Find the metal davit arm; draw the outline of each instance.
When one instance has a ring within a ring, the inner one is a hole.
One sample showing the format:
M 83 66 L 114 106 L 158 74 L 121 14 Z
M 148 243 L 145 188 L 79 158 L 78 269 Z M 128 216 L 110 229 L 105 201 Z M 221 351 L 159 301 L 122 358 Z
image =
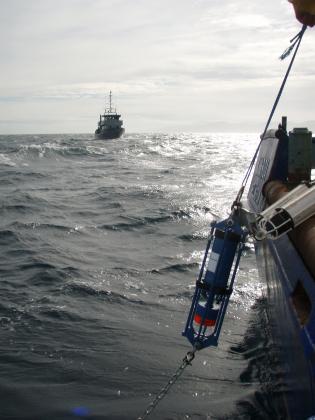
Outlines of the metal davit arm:
M 260 240 L 267 238 L 276 239 L 296 228 L 315 214 L 315 183 L 303 183 L 298 186 L 278 199 L 270 206 L 268 208 L 258 215 L 254 232 L 255 239 Z M 268 186 L 265 188 L 268 202 Z

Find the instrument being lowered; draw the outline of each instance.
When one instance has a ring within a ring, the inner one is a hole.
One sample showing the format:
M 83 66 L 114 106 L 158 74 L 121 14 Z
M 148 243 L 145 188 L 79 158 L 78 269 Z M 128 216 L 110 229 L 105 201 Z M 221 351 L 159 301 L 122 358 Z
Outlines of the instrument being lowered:
M 233 218 L 229 218 L 220 222 L 216 222 L 212 223 L 212 227 L 201 268 L 186 325 L 183 335 L 190 341 L 194 348 L 198 350 L 210 346 L 216 346 L 218 342 L 219 336 L 229 300 L 231 294 L 233 290 L 233 285 L 247 233 Z

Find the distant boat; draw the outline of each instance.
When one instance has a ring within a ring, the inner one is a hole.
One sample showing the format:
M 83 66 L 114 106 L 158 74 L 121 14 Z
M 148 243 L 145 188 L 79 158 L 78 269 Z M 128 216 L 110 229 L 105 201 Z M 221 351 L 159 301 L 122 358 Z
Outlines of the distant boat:
M 104 114 L 101 114 L 98 122 L 98 126 L 95 132 L 95 137 L 99 139 L 113 139 L 121 137 L 125 130 L 122 126 L 124 122 L 120 119 L 121 115 L 117 114 L 116 109 L 112 107 L 112 93 L 110 90 L 109 99 L 109 108 L 105 107 Z

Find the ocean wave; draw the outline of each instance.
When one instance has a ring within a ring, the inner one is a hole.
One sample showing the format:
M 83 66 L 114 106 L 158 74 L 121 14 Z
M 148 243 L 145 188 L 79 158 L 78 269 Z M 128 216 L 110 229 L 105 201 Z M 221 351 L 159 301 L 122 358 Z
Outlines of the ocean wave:
M 14 213 L 25 214 L 29 215 L 29 214 L 33 213 L 33 208 L 34 207 L 21 204 L 18 204 L 14 205 L 9 205 L 3 206 L 1 210 L 7 212 Z
M 8 330 L 12 332 L 19 329 L 24 331 L 22 332 L 30 332 L 34 326 L 41 326 L 41 323 L 36 313 L 33 306 L 27 305 L 25 301 L 23 303 L 11 301 L 8 301 L 0 306 L 0 328 L 4 330 Z M 27 296 L 25 296 L 25 300 L 27 300 Z
M 58 224 L 47 223 L 31 222 L 24 222 L 14 221 L 16 222 L 12 222 L 9 226 L 11 229 L 15 231 L 30 230 L 45 231 L 43 232 L 52 231 L 50 232 L 56 231 L 70 233 L 82 234 L 83 226 L 76 225 L 74 226 Z M 30 214 L 29 210 L 26 214 Z
M 110 150 L 103 146 L 90 145 L 79 139 L 72 138 L 68 140 L 59 142 L 54 142 L 34 143 L 27 145 L 22 145 L 17 151 L 16 156 L 25 159 L 43 159 L 41 158 L 50 159 L 56 157 L 74 158 L 81 157 L 104 157 L 110 161 L 115 159 Z M 0 156 L 0 165 L 1 163 L 1 154 Z
M 5 196 L 5 199 L 3 200 L 4 206 L 3 204 L 2 209 L 9 207 L 13 208 L 15 206 L 22 209 L 27 207 L 31 210 L 32 209 L 37 208 L 41 209 L 47 207 L 51 203 L 46 199 L 30 193 L 17 189 L 10 194 Z
M 183 272 L 187 272 L 192 270 L 199 266 L 199 264 L 195 262 L 190 262 L 192 263 L 173 264 L 165 267 L 152 269 L 150 272 L 153 274 L 162 274 L 176 272 L 182 273 Z
M 159 294 L 159 298 L 166 299 L 174 300 L 177 301 L 181 301 L 185 300 L 191 301 L 193 296 L 193 292 L 190 290 L 182 290 L 184 291 L 180 291 L 177 293 L 163 293 Z
M 190 218 L 190 215 L 186 212 L 182 210 L 178 210 L 172 211 L 165 210 L 160 212 L 160 214 L 149 216 L 131 216 L 121 215 L 120 218 L 128 220 L 126 222 L 110 223 L 103 224 L 96 227 L 99 229 L 111 230 L 124 231 L 131 231 L 139 229 L 145 226 L 150 226 L 158 224 L 162 224 L 170 222 L 177 221 Z
M 38 144 L 22 145 L 19 151 L 18 156 L 25 158 L 50 158 L 54 156 L 54 155 L 59 156 L 71 157 L 83 156 L 89 155 L 89 151 L 87 150 L 86 146 L 82 146 L 76 145 L 75 146 L 65 145 L 58 143 L 44 143 L 42 144 Z
M 148 301 L 148 303 L 140 299 L 121 293 L 110 290 L 99 289 L 83 283 L 69 283 L 64 286 L 62 290 L 64 294 L 78 297 L 91 296 L 95 297 L 100 298 L 112 304 L 116 304 L 125 305 L 126 303 L 134 305 L 151 305 Z
M 209 229 L 205 229 L 201 231 L 200 230 L 192 233 L 182 234 L 184 235 L 179 235 L 178 238 L 184 241 L 190 242 L 195 241 L 203 241 L 208 238 L 209 234 Z
M 107 205 L 107 204 L 111 205 L 115 204 L 118 208 L 122 205 L 120 200 L 125 200 L 127 195 L 129 199 L 132 199 L 134 195 L 137 196 L 139 191 L 133 191 L 129 188 L 128 190 L 125 186 L 117 186 L 109 185 L 100 187 L 95 190 L 88 193 L 88 197 L 93 200 L 102 202 L 102 204 Z
M 59 267 L 55 264 L 38 260 L 39 259 L 33 257 L 30 261 L 26 262 L 19 267 L 24 273 L 27 284 L 34 286 L 40 286 L 51 289 L 57 285 L 64 284 L 65 281 L 69 281 L 70 278 L 79 278 L 83 277 L 83 274 L 79 268 L 67 266 L 68 267 Z
M 16 166 L 16 164 L 12 159 L 11 161 L 10 157 L 4 154 L 0 154 L 0 165 L 14 167 Z
M 131 231 L 139 229 L 145 226 L 148 226 L 159 223 L 163 223 L 171 219 L 168 215 L 163 217 L 158 217 L 152 218 L 154 217 L 134 218 L 130 217 L 128 222 L 124 223 L 124 222 L 108 224 L 103 224 L 96 227 L 99 229 L 119 231 Z
M 4 245 L 8 245 L 10 243 L 15 243 L 20 241 L 20 239 L 17 233 L 16 233 L 11 230 L 7 229 L 5 230 L 1 230 L 0 233 L 0 244 Z
M 16 193 L 23 192 L 20 189 L 22 182 L 25 186 L 25 182 L 35 182 L 41 180 L 47 180 L 46 175 L 40 172 L 30 171 L 28 170 L 22 171 L 15 168 L 13 169 L 1 171 L 1 186 L 7 185 L 8 186 L 12 186 L 12 188 L 16 188 Z
M 73 322 L 79 322 L 81 321 L 83 317 L 79 315 L 79 314 L 72 311 L 59 308 L 53 308 L 55 307 L 49 308 L 40 308 L 40 306 L 37 310 L 38 315 L 41 319 L 44 317 L 54 321 Z

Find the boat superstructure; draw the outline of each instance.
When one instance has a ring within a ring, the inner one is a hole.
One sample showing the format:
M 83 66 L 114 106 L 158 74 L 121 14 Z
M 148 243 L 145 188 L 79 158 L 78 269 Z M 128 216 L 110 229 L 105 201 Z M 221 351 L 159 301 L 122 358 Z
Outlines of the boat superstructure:
M 95 132 L 95 136 L 99 139 L 113 139 L 121 137 L 125 130 L 122 126 L 124 122 L 120 119 L 121 115 L 118 114 L 116 110 L 112 105 L 112 91 L 110 91 L 109 98 L 109 107 L 105 107 L 104 113 L 100 115 L 97 128 Z

